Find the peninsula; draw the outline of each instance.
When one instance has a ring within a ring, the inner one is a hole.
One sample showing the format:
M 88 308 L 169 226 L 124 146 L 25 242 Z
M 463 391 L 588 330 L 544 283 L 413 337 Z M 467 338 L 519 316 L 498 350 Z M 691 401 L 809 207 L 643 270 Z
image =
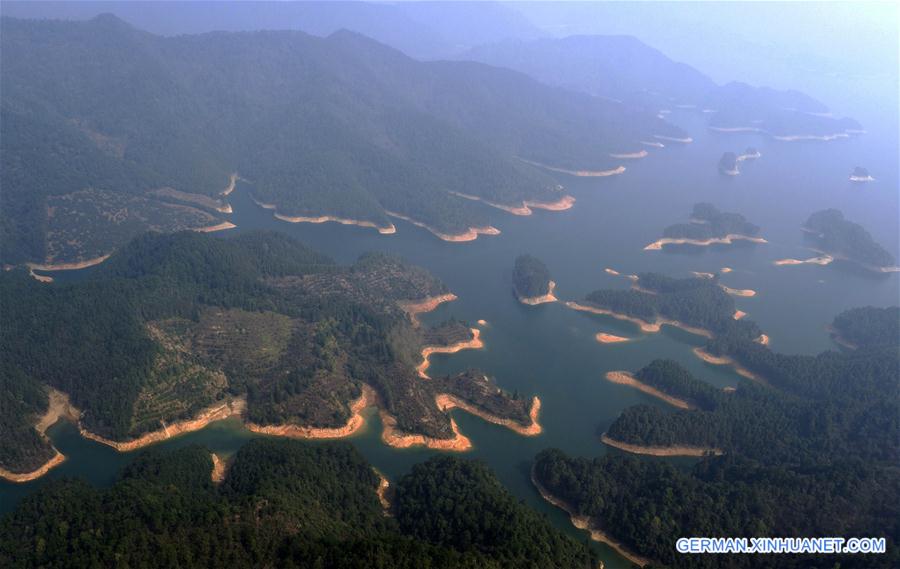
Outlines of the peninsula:
M 646 246 L 644 250 L 659 250 L 668 245 L 679 245 L 708 246 L 718 244 L 730 245 L 736 241 L 747 241 L 753 243 L 768 243 L 764 238 L 758 236 L 759 227 L 747 221 L 741 214 L 722 212 L 709 203 L 699 203 L 694 206 L 689 223 L 679 223 L 665 228 L 662 238 Z
M 538 259 L 530 255 L 522 255 L 516 258 L 512 274 L 513 290 L 520 303 L 528 305 L 536 305 L 555 302 L 558 300 L 554 294 L 556 284 L 550 278 L 550 274 L 546 266 Z

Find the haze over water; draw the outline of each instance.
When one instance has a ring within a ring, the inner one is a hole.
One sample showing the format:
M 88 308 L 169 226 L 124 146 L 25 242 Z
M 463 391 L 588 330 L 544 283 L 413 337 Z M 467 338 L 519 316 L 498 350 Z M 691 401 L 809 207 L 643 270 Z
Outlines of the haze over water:
M 837 313 L 854 306 L 896 304 L 900 291 L 900 275 L 871 276 L 833 266 L 772 266 L 772 260 L 788 257 L 807 258 L 815 255 L 807 246 L 799 226 L 812 212 L 833 206 L 864 226 L 894 255 L 898 255 L 898 178 L 896 156 L 883 150 L 897 147 L 896 131 L 864 122 L 870 135 L 831 142 L 777 142 L 755 134 L 719 134 L 708 131 L 700 112 L 674 109 L 669 119 L 686 129 L 695 140 L 687 145 L 671 143 L 642 160 L 625 162 L 626 174 L 600 179 L 557 176 L 577 202 L 571 211 L 516 217 L 490 208 L 491 221 L 503 234 L 460 244 L 442 242 L 423 230 L 398 221 L 396 235 L 382 236 L 371 230 L 336 225 L 287 224 L 254 205 L 243 185 L 231 196 L 237 228 L 222 237 L 256 229 L 275 229 L 289 234 L 346 264 L 367 250 L 389 251 L 427 268 L 444 281 L 459 298 L 422 318 L 428 324 L 452 317 L 469 321 L 488 320 L 483 332 L 486 349 L 432 357 L 431 376 L 477 367 L 486 371 L 506 390 L 541 396 L 543 435 L 528 439 L 457 410 L 452 413 L 476 448 L 466 455 L 486 461 L 513 493 L 548 515 L 558 527 L 583 538 L 562 513 L 542 501 L 529 481 L 530 460 L 543 448 L 558 447 L 571 454 L 593 457 L 608 452 L 598 437 L 625 407 L 639 403 L 664 405 L 635 390 L 604 381 L 606 370 L 636 370 L 656 358 L 674 358 L 702 379 L 721 387 L 741 381 L 729 368 L 705 365 L 690 352 L 704 339 L 665 326 L 659 334 L 642 335 L 633 325 L 568 310 L 564 305 L 520 306 L 511 293 L 511 269 L 515 256 L 528 252 L 543 260 L 549 268 L 561 299 L 577 300 L 596 288 L 627 287 L 631 281 L 604 273 L 605 266 L 626 274 L 652 270 L 675 276 L 733 268 L 721 281 L 730 287 L 756 289 L 757 297 L 736 299 L 736 305 L 763 328 L 775 351 L 812 354 L 835 348 L 825 328 Z M 670 224 L 686 220 L 694 203 L 707 200 L 724 211 L 739 212 L 758 225 L 768 244 L 656 252 L 642 250 Z M 111 484 L 119 468 L 134 457 L 80 438 L 72 425 L 59 424 L 49 432 L 54 443 L 69 459 L 42 479 L 23 485 L 0 483 L 0 512 L 8 511 L 23 496 L 60 477 L 81 475 L 97 485 Z M 379 419 L 374 412 L 365 433 L 351 439 L 368 459 L 392 480 L 436 452 L 418 449 L 397 451 L 381 444 Z M 161 449 L 197 443 L 228 455 L 252 436 L 232 420 L 158 445 Z M 762 158 L 742 163 L 742 174 L 733 178 L 718 174 L 716 164 L 723 151 L 740 152 L 748 146 L 759 148 Z M 878 181 L 854 186 L 846 179 L 855 165 L 867 167 Z M 600 345 L 593 337 L 600 330 L 636 339 L 631 343 Z M 618 556 L 598 544 L 608 567 L 626 566 Z M 855 109 L 840 109 L 852 117 Z

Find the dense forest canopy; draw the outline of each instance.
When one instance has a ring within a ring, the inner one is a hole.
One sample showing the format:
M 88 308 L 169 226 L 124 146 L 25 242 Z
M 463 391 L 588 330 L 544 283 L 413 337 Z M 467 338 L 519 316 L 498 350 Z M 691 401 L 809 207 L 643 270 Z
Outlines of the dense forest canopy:
M 617 103 L 548 87 L 520 73 L 469 62 L 418 62 L 389 47 L 345 30 L 320 39 L 298 31 L 268 31 L 159 37 L 136 29 L 108 13 L 86 22 L 2 19 L 2 154 L 2 263 L 41 262 L 55 254 L 68 259 L 107 253 L 143 229 L 170 230 L 195 226 L 203 212 L 183 204 L 176 228 L 156 219 L 173 208 L 159 188 L 214 197 L 228 185 L 230 175 L 236 171 L 249 183 L 253 196 L 288 216 L 332 215 L 388 226 L 387 212 L 396 212 L 450 234 L 487 224 L 483 210 L 453 193 L 472 195 L 497 203 L 521 207 L 522 200 L 557 201 L 561 196 L 554 180 L 521 159 L 568 169 L 608 169 L 619 165 L 609 153 L 632 151 L 653 134 L 684 136 L 683 131 L 651 114 Z M 83 246 L 61 247 L 73 239 Z M 142 222 L 129 212 L 138 208 Z M 97 238 L 94 225 L 105 227 Z
M 47 407 L 46 385 L 61 390 L 82 413 L 81 424 L 88 431 L 117 441 L 130 440 L 170 422 L 191 417 L 212 404 L 246 396 L 246 418 L 253 423 L 333 428 L 343 426 L 350 415 L 348 404 L 360 396 L 363 383 L 374 388 L 385 411 L 395 416 L 400 431 L 447 439 L 453 436 L 449 416 L 435 406 L 436 393 L 449 393 L 511 420 L 528 423 L 528 402 L 507 396 L 478 370 L 425 382 L 415 372 L 423 345 L 443 335 L 413 325 L 401 304 L 446 294 L 446 286 L 424 270 L 385 254 L 367 254 L 351 267 L 342 266 L 279 233 L 246 233 L 227 240 L 186 231 L 173 235 L 148 234 L 133 240 L 84 281 L 72 284 L 39 283 L 22 270 L 0 273 L 0 307 L 5 319 L 0 331 L 0 350 L 6 356 L 1 370 L 3 411 L 0 466 L 15 472 L 28 472 L 47 460 L 52 450 L 31 428 Z
M 0 565 L 11 568 L 43 566 L 75 567 L 106 566 L 250 567 L 254 566 L 328 568 L 374 567 L 410 569 L 432 568 L 589 568 L 597 565 L 587 548 L 551 527 L 548 521 L 515 500 L 485 466 L 456 458 L 438 458 L 418 466 L 398 482 L 395 497 L 396 517 L 386 516 L 375 494 L 380 480 L 366 460 L 349 444 L 310 444 L 284 440 L 254 439 L 244 445 L 234 458 L 221 485 L 211 482 L 212 461 L 208 450 L 194 446 L 170 452 L 149 451 L 141 455 L 122 471 L 116 484 L 102 491 L 73 480 L 54 482 L 42 492 L 29 497 L 0 522 Z M 428 524 L 413 516 L 426 511 Z M 458 509 L 448 500 L 460 500 Z
M 859 263 L 877 268 L 896 266 L 896 260 L 887 250 L 873 240 L 872 236 L 861 225 L 847 220 L 839 210 L 833 209 L 827 209 L 812 214 L 804 224 L 804 228 L 808 230 L 817 244 L 824 252 L 837 258 Z
M 528 298 L 539 297 L 548 294 L 549 290 L 550 276 L 549 271 L 542 261 L 530 255 L 521 255 L 516 258 L 513 270 L 513 285 L 516 295 L 520 298 Z
M 668 226 L 663 232 L 664 237 L 671 238 L 684 238 L 700 240 L 723 237 L 731 235 L 756 236 L 759 232 L 759 227 L 749 222 L 740 214 L 720 211 L 710 203 L 697 203 L 693 209 L 690 223 L 681 223 Z
M 755 323 L 745 320 L 734 320 L 735 307 L 733 299 L 719 285 L 717 280 L 690 277 L 678 279 L 658 273 L 639 273 L 637 283 L 642 290 L 600 289 L 589 293 L 585 299 L 591 305 L 651 322 L 661 319 L 674 320 L 690 326 L 705 329 L 715 334 L 728 333 L 745 338 L 753 339 L 759 336 L 760 330 Z

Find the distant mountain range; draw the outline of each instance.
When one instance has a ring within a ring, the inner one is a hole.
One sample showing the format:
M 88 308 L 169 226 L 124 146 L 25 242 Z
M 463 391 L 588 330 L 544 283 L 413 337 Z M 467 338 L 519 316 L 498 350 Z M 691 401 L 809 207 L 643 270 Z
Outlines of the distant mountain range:
M 665 112 L 677 107 L 695 108 L 710 114 L 709 126 L 716 129 L 729 130 L 757 131 L 784 139 L 828 138 L 845 136 L 863 128 L 853 119 L 836 119 L 824 104 L 805 94 L 793 90 L 783 91 L 733 82 L 721 86 L 693 67 L 672 60 L 662 53 L 633 37 L 591 35 L 561 38 L 513 39 L 476 47 L 457 56 L 462 59 L 474 60 L 521 71 L 549 84 L 625 102 L 648 109 Z
M 471 62 L 419 62 L 364 36 L 342 30 L 322 39 L 298 31 L 226 33 L 163 37 L 137 30 L 111 14 L 85 22 L 2 19 L 3 212 L 4 262 L 43 261 L 59 249 L 47 240 L 78 241 L 123 211 L 121 205 L 110 206 L 110 193 L 160 200 L 160 187 L 213 197 L 222 191 L 234 171 L 252 183 L 253 197 L 285 216 L 334 216 L 390 227 L 386 212 L 409 218 L 438 233 L 451 236 L 487 225 L 486 209 L 453 194 L 463 194 L 508 207 L 522 207 L 525 201 L 552 202 L 562 197 L 554 180 L 529 162 L 570 170 L 605 170 L 620 165 L 610 154 L 633 152 L 654 135 L 685 137 L 685 132 L 647 112 L 617 103 L 551 87 L 520 73 Z M 77 229 L 57 216 L 53 198 L 87 190 L 91 196 L 78 195 Z M 70 247 L 53 261 L 105 254 L 132 236 L 133 232 L 83 251 Z

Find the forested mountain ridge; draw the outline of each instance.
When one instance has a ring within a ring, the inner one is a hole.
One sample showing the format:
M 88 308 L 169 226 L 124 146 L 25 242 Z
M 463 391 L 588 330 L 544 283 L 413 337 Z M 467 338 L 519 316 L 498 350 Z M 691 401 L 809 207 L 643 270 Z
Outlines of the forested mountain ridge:
M 552 178 L 523 159 L 565 169 L 610 169 L 619 165 L 609 154 L 632 151 L 652 135 L 685 136 L 676 126 L 627 106 L 546 86 L 520 73 L 469 62 L 419 62 L 363 36 L 342 30 L 322 39 L 295 31 L 219 33 L 164 38 L 134 29 L 110 14 L 85 22 L 33 21 L 2 18 L 3 208 L 3 263 L 44 262 L 57 242 L 85 241 L 84 233 L 124 209 L 115 196 L 139 198 L 146 211 L 133 223 L 146 229 L 160 209 L 158 189 L 168 187 L 184 192 L 216 197 L 236 171 L 249 182 L 254 197 L 286 216 L 332 216 L 388 226 L 386 212 L 398 213 L 448 235 L 487 225 L 484 209 L 452 194 L 462 193 L 507 206 L 522 207 L 523 201 L 556 202 L 563 196 Z M 66 251 L 72 258 L 107 253 L 141 230 L 137 227 L 125 236 L 103 229 L 111 238 L 87 251 Z M 72 216 L 57 201 L 85 190 Z
M 416 372 L 424 345 L 437 336 L 411 321 L 405 304 L 427 302 L 448 295 L 446 287 L 426 271 L 384 254 L 365 255 L 352 267 L 341 266 L 278 233 L 249 233 L 225 240 L 188 232 L 169 235 L 149 234 L 133 240 L 83 282 L 71 284 L 39 283 L 20 270 L 0 274 L 0 305 L 5 320 L 0 332 L 2 403 L 4 409 L 0 442 L 0 468 L 13 473 L 30 472 L 48 459 L 53 449 L 31 428 L 47 407 L 46 386 L 64 392 L 81 412 L 80 423 L 86 436 L 101 437 L 106 444 L 128 443 L 216 406 L 228 405 L 260 428 L 331 429 L 339 433 L 356 413 L 351 402 L 379 406 L 399 436 L 418 436 L 421 443 L 459 439 L 459 433 L 437 399 L 448 394 L 480 412 L 524 426 L 531 424 L 531 401 L 505 394 L 482 373 L 474 370 L 447 378 L 422 379 Z
M 77 480 L 58 481 L 24 500 L 15 511 L 0 521 L 0 565 L 11 568 L 43 566 L 81 567 L 90 565 L 169 566 L 187 567 L 254 566 L 320 568 L 387 567 L 400 569 L 441 568 L 501 569 L 528 568 L 588 569 L 597 565 L 590 549 L 553 528 L 548 521 L 516 500 L 483 464 L 447 457 L 430 460 L 396 481 L 394 516 L 387 516 L 376 495 L 380 479 L 368 462 L 349 444 L 308 444 L 295 441 L 253 439 L 238 451 L 219 484 L 210 481 L 213 462 L 208 451 L 196 445 L 169 452 L 145 452 L 123 469 L 113 487 L 101 490 Z M 427 512 L 427 524 L 421 524 L 418 512 Z
M 838 119 L 830 115 L 826 106 L 810 96 L 793 90 L 783 91 L 736 82 L 718 86 L 712 79 L 689 65 L 672 60 L 660 52 L 632 36 L 579 35 L 560 38 L 514 39 L 475 47 L 457 57 L 519 70 L 547 83 L 640 106 L 656 112 L 670 110 L 675 107 L 693 108 L 710 114 L 709 126 L 713 129 L 758 131 L 782 139 L 846 136 L 863 128 L 853 119 Z

